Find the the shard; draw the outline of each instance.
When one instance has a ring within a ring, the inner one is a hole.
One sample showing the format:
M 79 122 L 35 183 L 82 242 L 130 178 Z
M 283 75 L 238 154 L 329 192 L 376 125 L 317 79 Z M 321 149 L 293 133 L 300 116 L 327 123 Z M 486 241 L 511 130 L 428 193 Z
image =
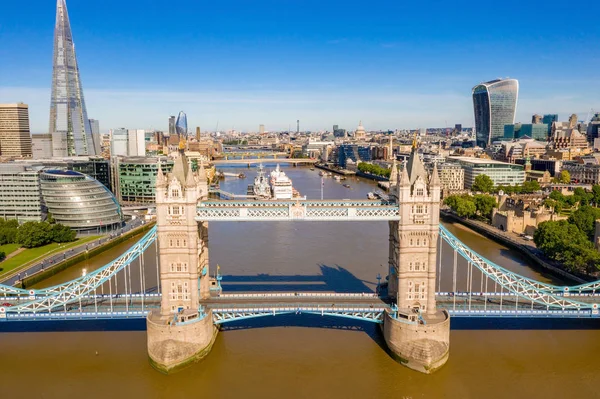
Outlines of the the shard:
M 70 24 L 65 0 L 57 0 L 56 20 L 54 42 L 52 92 L 50 111 L 50 122 L 49 131 L 52 136 L 52 151 L 54 157 L 76 156 L 83 155 L 96 155 L 91 128 L 86 109 Z

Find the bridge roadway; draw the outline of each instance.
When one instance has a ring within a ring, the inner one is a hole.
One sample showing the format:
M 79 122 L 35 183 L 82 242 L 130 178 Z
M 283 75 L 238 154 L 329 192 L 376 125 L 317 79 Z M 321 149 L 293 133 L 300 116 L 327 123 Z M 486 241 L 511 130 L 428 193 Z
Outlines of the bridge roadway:
M 214 323 L 220 324 L 232 321 L 274 315 L 297 313 L 307 313 L 325 316 L 334 316 L 372 322 L 381 323 L 383 312 L 387 310 L 393 311 L 394 307 L 373 293 L 349 293 L 289 292 L 287 293 L 243 293 L 225 294 L 203 301 L 203 306 L 213 311 Z M 453 317 L 503 317 L 552 318 L 587 318 L 599 316 L 588 310 L 566 310 L 549 309 L 542 305 L 526 301 L 508 293 L 489 293 L 485 296 L 478 293 L 437 293 L 438 308 L 446 308 Z M 144 318 L 149 311 L 160 307 L 160 294 L 148 293 L 144 295 L 134 294 L 128 297 L 121 295 L 88 295 L 79 302 L 75 302 L 49 313 L 10 313 L 9 306 L 3 306 L 6 313 L 0 312 L 0 321 L 23 321 Z M 600 293 L 587 295 L 571 295 L 581 302 L 594 303 L 600 300 Z M 2 299 L 2 305 L 30 300 L 30 298 L 12 299 L 8 297 Z

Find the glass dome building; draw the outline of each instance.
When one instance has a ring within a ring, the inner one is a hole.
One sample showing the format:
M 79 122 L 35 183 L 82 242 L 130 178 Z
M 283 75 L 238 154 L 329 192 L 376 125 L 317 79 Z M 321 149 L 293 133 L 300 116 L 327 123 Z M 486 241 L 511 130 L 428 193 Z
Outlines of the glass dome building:
M 102 183 L 87 175 L 75 171 L 59 170 L 44 170 L 40 176 L 40 183 L 43 199 L 48 210 L 56 221 L 77 230 L 95 229 L 122 223 L 122 211 L 115 197 Z

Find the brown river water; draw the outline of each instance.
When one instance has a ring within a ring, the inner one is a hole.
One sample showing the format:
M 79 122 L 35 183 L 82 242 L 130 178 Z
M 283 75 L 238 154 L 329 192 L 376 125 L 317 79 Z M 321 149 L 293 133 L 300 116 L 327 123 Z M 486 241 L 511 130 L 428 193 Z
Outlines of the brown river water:
M 423 375 L 400 366 L 386 352 L 376 325 L 342 322 L 317 316 L 293 315 L 259 319 L 256 323 L 240 324 L 220 332 L 212 351 L 206 359 L 174 375 L 166 376 L 154 371 L 147 361 L 145 332 L 0 333 L 0 375 L 1 397 L 12 398 L 107 398 L 187 398 L 191 397 L 254 398 L 590 398 L 599 397 L 600 369 L 600 332 L 593 330 L 452 330 L 450 360 L 434 375 Z M 358 292 L 375 290 L 377 274 L 386 275 L 388 223 L 336 222 L 278 223 L 211 223 L 209 233 L 211 269 L 220 264 L 225 291 L 339 291 Z M 452 233 L 482 255 L 502 266 L 527 276 L 558 284 L 563 282 L 533 270 L 519 254 L 458 225 L 444 224 Z M 40 287 L 53 285 L 81 275 L 81 269 L 93 270 L 118 256 L 132 244 L 133 240 L 40 283 Z M 351 179 L 349 190 L 330 178 L 325 178 L 324 198 L 365 198 L 366 192 L 376 189 L 370 181 Z M 317 171 L 306 168 L 284 168 L 302 194 L 314 199 L 320 197 L 320 179 Z M 443 246 L 441 290 L 450 290 L 452 281 L 452 258 L 450 250 Z M 247 179 L 227 179 L 221 186 L 228 191 L 244 192 L 255 171 L 237 167 L 229 170 L 245 171 Z M 145 256 L 147 287 L 155 284 L 154 251 L 151 247 Z M 458 290 L 466 288 L 466 276 L 458 278 Z M 135 266 L 132 270 L 132 280 L 136 281 Z M 474 287 L 480 281 L 475 274 Z

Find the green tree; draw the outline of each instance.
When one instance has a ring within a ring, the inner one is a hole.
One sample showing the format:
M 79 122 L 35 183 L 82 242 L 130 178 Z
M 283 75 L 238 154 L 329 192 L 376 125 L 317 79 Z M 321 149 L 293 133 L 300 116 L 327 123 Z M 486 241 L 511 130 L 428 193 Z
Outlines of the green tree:
M 593 185 L 592 188 L 592 200 L 595 205 L 598 206 L 600 205 L 600 185 Z
M 568 184 L 571 182 L 571 178 L 570 174 L 567 170 L 563 170 L 560 172 L 559 179 L 559 183 L 564 184 Z
M 574 191 L 573 195 L 575 202 L 579 202 L 580 205 L 587 205 L 593 202 L 594 200 L 594 194 L 591 192 L 589 192 L 584 189 L 580 187 L 576 187 Z
M 497 206 L 496 200 L 493 196 L 482 194 L 474 196 L 474 203 L 476 207 L 477 212 L 482 216 L 488 219 L 490 219 L 493 208 Z
M 19 225 L 17 220 L 12 219 L 8 221 L 0 218 L 0 245 L 8 244 L 12 243 L 16 243 L 16 239 L 17 229 Z
M 0 261 L 4 260 L 6 256 L 5 253 L 6 252 L 0 251 Z
M 541 223 L 534 234 L 534 241 L 537 247 L 543 251 L 549 258 L 562 262 L 570 271 L 584 272 L 588 273 L 597 271 L 600 265 L 600 254 L 594 249 L 593 245 L 584 232 L 583 232 L 574 224 L 572 224 L 565 220 L 560 221 L 549 221 Z
M 463 217 L 468 219 L 469 218 L 475 215 L 477 210 L 474 202 L 471 201 L 464 198 L 461 198 L 456 209 L 456 212 L 458 216 Z
M 16 239 L 19 244 L 26 248 L 32 248 L 41 246 L 50 243 L 52 240 L 50 231 L 51 229 L 49 224 L 45 222 L 37 223 L 39 222 L 26 222 L 18 228 Z
M 580 231 L 575 225 L 569 223 L 565 220 L 559 221 L 548 221 L 540 223 L 534 234 L 534 241 L 537 247 L 541 249 L 545 254 L 554 259 L 565 249 L 565 244 L 570 241 L 575 244 L 582 245 L 589 242 L 585 234 Z
M 481 174 L 476 177 L 472 186 L 472 191 L 482 192 L 485 193 L 491 193 L 494 187 L 494 184 L 491 178 L 485 174 Z
M 448 206 L 453 210 L 455 210 L 456 209 L 461 198 L 460 196 L 456 195 L 452 195 L 447 197 L 444 199 L 444 204 Z
M 554 199 L 552 200 L 558 201 L 564 203 L 566 199 L 566 197 L 559 191 L 555 190 L 550 193 L 549 198 Z
M 67 226 L 60 224 L 56 224 L 51 227 L 51 237 L 53 242 L 61 243 L 74 241 L 76 237 L 76 232 L 72 230 Z
M 54 224 L 55 222 L 55 220 L 51 212 L 48 212 L 47 215 L 46 222 L 50 224 Z
M 535 180 L 531 181 L 527 181 L 523 183 L 521 187 L 521 191 L 524 193 L 533 193 L 537 191 L 541 190 L 541 188 L 539 182 Z
M 585 206 L 581 206 L 571 214 L 568 220 L 569 223 L 573 224 L 591 240 L 592 240 L 594 236 L 595 226 L 595 221 L 600 219 L 600 209 L 587 205 L 583 205 Z

